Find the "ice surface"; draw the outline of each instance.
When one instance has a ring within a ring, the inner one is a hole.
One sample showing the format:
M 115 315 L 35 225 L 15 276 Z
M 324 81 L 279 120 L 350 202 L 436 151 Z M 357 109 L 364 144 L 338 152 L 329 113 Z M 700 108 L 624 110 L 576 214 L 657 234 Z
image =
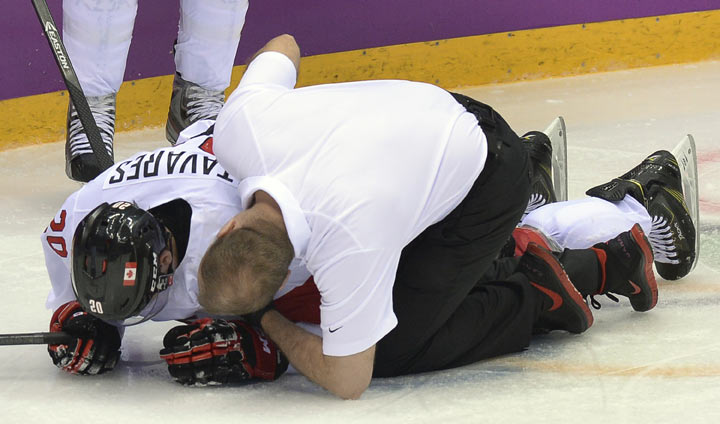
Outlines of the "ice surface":
M 494 106 L 518 132 L 541 129 L 556 116 L 563 115 L 568 125 L 569 198 L 579 198 L 589 186 L 601 183 L 630 168 L 656 149 L 673 147 L 687 132 L 695 136 L 699 159 L 702 257 L 691 276 L 676 282 L 661 281 L 658 307 L 647 313 L 634 313 L 626 300 L 618 304 L 603 300 L 603 309 L 595 312 L 595 325 L 582 335 L 556 333 L 536 338 L 528 351 L 456 369 L 408 377 L 375 380 L 359 401 L 339 401 L 300 375 L 285 375 L 278 382 L 230 387 L 184 388 L 172 382 L 158 354 L 163 334 L 173 323 L 150 323 L 128 329 L 123 345 L 122 362 L 111 374 L 94 377 L 76 377 L 58 371 L 52 364 L 43 346 L 0 347 L 0 422 L 170 423 L 228 420 L 232 422 L 387 423 L 485 422 L 490 423 L 641 423 L 720 423 L 720 225 L 720 61 L 462 89 L 466 93 Z M 45 331 L 51 313 L 43 308 L 49 284 L 45 273 L 39 236 L 67 195 L 79 186 L 64 177 L 62 143 L 56 143 L 0 153 L 0 279 L 2 333 Z M 165 145 L 162 129 L 118 134 L 116 158 Z

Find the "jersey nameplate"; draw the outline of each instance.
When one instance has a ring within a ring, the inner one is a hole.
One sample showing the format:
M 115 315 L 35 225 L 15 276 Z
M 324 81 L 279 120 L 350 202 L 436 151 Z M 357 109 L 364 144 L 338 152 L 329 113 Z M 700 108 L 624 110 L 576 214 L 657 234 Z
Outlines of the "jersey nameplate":
M 216 158 L 203 152 L 194 152 L 169 148 L 155 151 L 151 153 L 146 153 L 120 163 L 116 165 L 114 171 L 110 173 L 104 185 L 105 188 L 126 184 L 131 184 L 153 178 L 166 178 L 172 176 L 204 177 L 221 180 L 229 184 L 235 184 L 235 179 L 226 172 L 218 163 Z

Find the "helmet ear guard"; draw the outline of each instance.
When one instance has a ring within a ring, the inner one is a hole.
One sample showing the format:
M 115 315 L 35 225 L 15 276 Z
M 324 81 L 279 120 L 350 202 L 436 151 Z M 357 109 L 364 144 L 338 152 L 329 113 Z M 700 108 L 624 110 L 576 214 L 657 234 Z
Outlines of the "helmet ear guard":
M 159 305 L 160 298 L 167 300 L 167 296 L 157 296 L 172 284 L 172 266 L 168 274 L 159 275 L 159 255 L 169 246 L 170 234 L 153 215 L 130 202 L 116 202 L 111 205 L 103 203 L 90 212 L 79 224 L 74 234 L 71 257 L 73 290 L 78 301 L 86 311 L 106 321 L 114 321 L 124 325 L 139 323 L 150 318 L 159 312 L 165 304 Z

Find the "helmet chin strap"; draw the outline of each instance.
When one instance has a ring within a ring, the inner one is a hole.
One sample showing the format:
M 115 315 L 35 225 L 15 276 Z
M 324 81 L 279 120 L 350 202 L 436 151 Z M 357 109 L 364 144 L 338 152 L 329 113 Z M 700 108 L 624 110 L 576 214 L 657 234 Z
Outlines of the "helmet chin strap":
M 158 280 L 157 288 L 158 292 L 162 292 L 173 284 L 174 280 L 174 270 L 171 268 L 167 274 L 159 275 Z

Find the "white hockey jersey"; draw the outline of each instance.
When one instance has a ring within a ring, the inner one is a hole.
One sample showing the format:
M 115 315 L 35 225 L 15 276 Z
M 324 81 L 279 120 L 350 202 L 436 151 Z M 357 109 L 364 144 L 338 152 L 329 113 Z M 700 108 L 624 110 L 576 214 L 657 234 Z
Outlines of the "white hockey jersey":
M 41 237 L 46 265 L 52 285 L 46 304 L 52 310 L 65 303 L 75 299 L 71 282 L 71 257 L 72 239 L 77 225 L 91 211 L 102 202 L 129 201 L 134 202 L 141 208 L 146 210 L 176 199 L 184 199 L 192 209 L 189 239 L 186 253 L 175 272 L 173 285 L 168 288 L 169 296 L 166 306 L 152 319 L 159 321 L 189 318 L 201 310 L 198 302 L 197 272 L 202 256 L 220 229 L 229 219 L 242 210 L 240 198 L 237 192 L 238 180 L 231 176 L 220 166 L 212 152 L 212 137 L 206 133 L 214 121 L 200 121 L 183 131 L 174 147 L 161 148 L 151 152 L 141 152 L 115 164 L 96 178 L 68 197 Z M 295 260 L 291 266 L 291 279 L 278 296 L 305 282 L 311 274 Z

